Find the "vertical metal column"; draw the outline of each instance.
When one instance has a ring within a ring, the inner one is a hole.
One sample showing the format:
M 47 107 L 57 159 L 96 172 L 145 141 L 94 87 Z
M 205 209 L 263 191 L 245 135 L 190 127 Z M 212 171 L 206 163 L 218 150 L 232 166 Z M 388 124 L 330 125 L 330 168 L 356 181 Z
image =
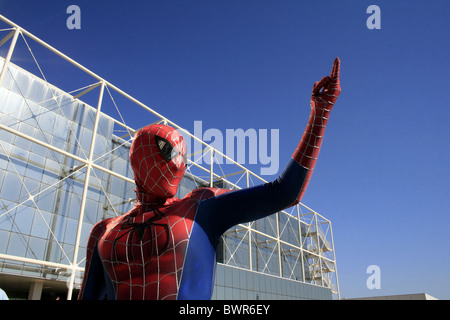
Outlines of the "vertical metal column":
M 283 277 L 283 271 L 282 273 L 283 268 L 282 263 L 282 257 L 280 237 L 281 237 L 280 231 L 281 233 L 280 226 L 280 213 L 278 212 L 275 213 L 276 227 L 276 242 L 275 246 L 277 247 L 278 255 L 278 260 L 279 272 L 278 276 Z
M 297 204 L 297 218 L 298 222 L 299 242 L 300 253 L 302 278 L 302 282 L 306 283 L 305 269 L 304 256 L 303 238 L 302 233 L 302 222 L 300 218 L 300 204 Z
M 71 300 L 72 296 L 73 286 L 75 278 L 75 268 L 77 265 L 82 225 L 83 224 L 85 207 L 88 188 L 89 186 L 90 175 L 92 168 L 93 156 L 95 144 L 96 135 L 98 130 L 98 125 L 101 112 L 100 113 L 104 91 L 105 86 L 105 82 L 102 81 L 96 112 L 96 116 L 94 124 L 93 132 L 86 169 L 86 173 L 84 185 L 81 202 L 76 239 L 75 243 L 73 259 L 72 264 L 72 272 L 70 280 L 68 287 L 67 300 Z
M 210 147 L 210 162 L 211 160 L 210 165 L 210 187 L 214 187 L 213 180 L 214 177 L 213 172 L 214 157 L 214 153 L 212 152 L 214 152 L 212 147 Z
M 333 254 L 334 269 L 336 285 L 337 299 L 340 300 L 340 293 L 338 277 L 337 264 L 336 259 L 336 255 L 335 250 L 333 233 L 332 228 L 332 224 L 330 220 L 329 223 L 329 224 L 331 236 L 331 242 Z
M 253 270 L 252 257 L 252 223 L 254 222 L 249 222 L 248 225 L 248 239 L 249 247 L 248 251 L 249 257 L 249 269 L 252 270 Z M 246 187 L 249 188 L 250 186 L 249 171 L 246 171 Z
M 33 280 L 30 284 L 28 295 L 28 300 L 41 300 L 42 291 L 44 282 L 43 280 Z
M 318 221 L 318 217 L 316 213 L 314 211 L 314 215 L 316 230 L 316 236 L 315 234 L 316 239 L 318 259 L 318 267 L 320 271 L 321 286 L 322 285 L 323 287 L 323 281 L 322 262 L 322 250 L 320 240 L 319 228 Z

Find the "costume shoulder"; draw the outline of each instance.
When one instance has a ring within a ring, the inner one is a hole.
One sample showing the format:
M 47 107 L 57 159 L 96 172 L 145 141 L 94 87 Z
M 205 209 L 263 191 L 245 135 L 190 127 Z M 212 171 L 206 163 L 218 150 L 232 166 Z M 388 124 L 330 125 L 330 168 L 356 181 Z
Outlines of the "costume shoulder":
M 229 192 L 233 190 L 228 189 L 218 188 L 210 188 L 204 187 L 206 188 L 199 188 L 192 191 L 186 195 L 184 199 L 188 199 L 200 201 L 213 197 L 221 195 Z
M 113 221 L 114 218 L 107 218 L 96 223 L 91 230 L 90 236 L 91 240 L 93 238 L 97 240 L 100 238 L 107 229 L 109 224 Z

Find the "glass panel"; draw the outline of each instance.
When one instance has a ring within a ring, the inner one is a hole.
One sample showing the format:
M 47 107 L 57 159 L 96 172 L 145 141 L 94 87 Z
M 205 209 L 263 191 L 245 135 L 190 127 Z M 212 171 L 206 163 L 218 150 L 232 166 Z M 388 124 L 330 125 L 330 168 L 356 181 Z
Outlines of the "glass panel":
M 302 280 L 301 255 L 301 251 L 296 248 L 283 244 L 281 245 L 282 251 L 282 273 L 283 277 L 300 281 Z
M 29 89 L 31 82 L 31 81 L 30 77 L 26 74 L 18 71 L 14 78 L 14 83 L 11 88 L 12 90 L 21 96 L 28 96 Z
M 254 224 L 254 228 L 259 231 L 273 237 L 277 237 L 277 226 L 276 215 L 274 214 L 265 218 L 257 220 Z
M 47 241 L 43 239 L 35 238 L 31 238 L 28 244 L 26 257 L 28 258 L 40 260 L 44 260 L 45 256 Z
M 275 275 L 279 275 L 279 261 L 277 249 L 278 246 L 276 241 L 272 239 L 268 238 L 256 233 L 252 233 L 252 258 L 253 268 L 257 271 L 261 272 Z
M 3 112 L 11 117 L 16 118 L 14 119 L 19 119 L 21 114 L 24 103 L 24 101 L 23 97 L 15 93 L 11 92 L 9 92 L 5 105 L 3 109 Z M 5 123 L 2 120 L 1 123 Z M 0 117 L 3 118 L 5 117 Z
M 11 255 L 20 256 L 25 256 L 28 239 L 29 238 L 25 236 L 20 234 L 15 233 L 11 233 L 7 251 L 7 254 Z
M 292 216 L 288 214 L 284 213 L 280 213 L 279 215 L 280 221 L 280 239 L 296 246 L 300 246 L 299 231 L 298 220 L 297 220 Z
M 8 172 L 5 174 L 4 183 L 0 191 L 0 198 L 5 200 L 16 201 L 18 200 L 22 186 L 20 179 L 15 173 L 11 172 Z
M 43 101 L 46 95 L 47 91 L 46 86 L 41 81 L 33 80 L 31 84 L 30 91 L 29 90 L 28 98 L 32 100 L 37 103 L 39 103 Z

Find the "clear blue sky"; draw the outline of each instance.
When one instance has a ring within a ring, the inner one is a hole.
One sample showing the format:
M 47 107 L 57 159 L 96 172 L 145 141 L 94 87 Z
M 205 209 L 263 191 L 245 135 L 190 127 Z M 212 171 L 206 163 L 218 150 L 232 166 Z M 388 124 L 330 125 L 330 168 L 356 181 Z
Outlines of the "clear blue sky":
M 309 116 L 309 98 L 313 82 L 330 73 L 334 57 L 340 56 L 342 93 L 333 111 L 317 166 L 303 202 L 332 221 L 342 297 L 353 297 L 426 292 L 440 299 L 450 299 L 450 237 L 450 102 L 448 97 L 450 78 L 450 2 L 443 0 L 419 1 L 383 0 L 359 1 L 267 1 L 263 0 L 199 1 L 4 1 L 0 0 L 0 13 L 36 35 L 180 125 L 192 130 L 194 120 L 202 120 L 205 128 L 280 129 L 280 172 L 298 143 Z M 366 26 L 367 6 L 377 4 L 381 10 L 381 30 L 369 30 Z M 68 30 L 66 9 L 71 3 L 81 7 L 81 30 Z M 381 269 L 381 290 L 368 290 L 366 268 L 377 264 Z

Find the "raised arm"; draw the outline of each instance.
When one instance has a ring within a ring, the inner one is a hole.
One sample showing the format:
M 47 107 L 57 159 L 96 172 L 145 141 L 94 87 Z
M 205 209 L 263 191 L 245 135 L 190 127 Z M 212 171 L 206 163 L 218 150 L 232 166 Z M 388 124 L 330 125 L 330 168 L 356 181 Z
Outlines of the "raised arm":
M 209 227 L 211 231 L 210 236 L 216 240 L 221 234 L 234 225 L 259 219 L 296 204 L 300 202 L 308 185 L 316 163 L 331 110 L 340 94 L 339 74 L 340 70 L 340 60 L 336 57 L 330 76 L 325 77 L 314 84 L 311 97 L 311 111 L 309 120 L 300 142 L 293 154 L 283 173 L 274 181 L 262 185 L 230 192 L 204 201 L 200 207 L 199 223 Z
M 326 126 L 328 122 L 331 111 L 341 91 L 339 78 L 340 68 L 340 61 L 337 57 L 334 62 L 330 76 L 325 77 L 314 84 L 311 97 L 311 111 L 309 120 L 300 142 L 292 156 L 295 161 L 307 170 L 306 177 L 302 184 L 300 192 L 296 200 L 293 204 L 297 204 L 302 198 L 311 178 L 319 153 L 323 139 Z

